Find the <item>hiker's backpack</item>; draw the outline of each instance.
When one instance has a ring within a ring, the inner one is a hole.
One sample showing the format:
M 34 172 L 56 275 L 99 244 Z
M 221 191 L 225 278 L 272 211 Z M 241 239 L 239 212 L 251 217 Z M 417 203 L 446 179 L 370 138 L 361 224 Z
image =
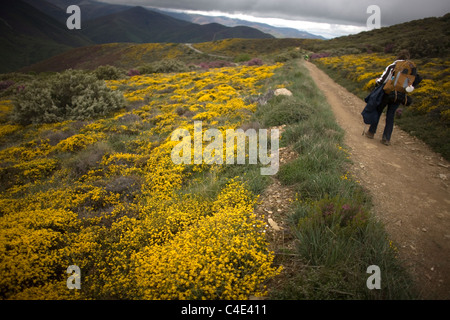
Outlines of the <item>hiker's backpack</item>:
M 416 66 L 412 61 L 408 60 L 404 60 L 400 61 L 397 61 L 391 77 L 388 80 L 384 86 L 384 90 L 387 94 L 391 94 L 393 92 L 397 92 L 401 93 L 406 94 L 406 88 L 414 83 L 415 79 L 417 75 L 417 70 Z

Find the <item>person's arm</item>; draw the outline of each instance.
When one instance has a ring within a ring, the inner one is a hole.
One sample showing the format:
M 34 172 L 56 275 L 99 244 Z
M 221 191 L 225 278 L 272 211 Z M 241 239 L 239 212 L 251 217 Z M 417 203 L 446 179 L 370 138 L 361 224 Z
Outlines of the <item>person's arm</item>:
M 385 83 L 392 73 L 392 72 L 394 69 L 397 61 L 395 61 L 395 62 L 388 66 L 386 68 L 384 72 L 381 77 L 376 80 L 377 85 L 380 85 Z

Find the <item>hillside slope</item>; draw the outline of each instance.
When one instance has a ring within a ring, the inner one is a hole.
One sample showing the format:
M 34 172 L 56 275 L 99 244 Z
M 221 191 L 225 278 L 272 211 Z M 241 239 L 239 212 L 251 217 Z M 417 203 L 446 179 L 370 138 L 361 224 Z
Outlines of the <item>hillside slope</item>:
M 35 0 L 20 0 L 12 2 L 1 0 L 7 9 L 0 13 L 0 43 L 2 47 L 0 54 L 3 63 L 0 69 L 0 73 L 12 72 L 60 54 L 74 48 L 90 46 L 95 44 L 118 43 L 192 43 L 217 40 L 228 38 L 274 38 L 254 28 L 242 26 L 236 27 L 228 27 L 215 23 L 204 25 L 200 25 L 181 20 L 139 7 L 118 6 L 106 4 L 88 0 L 84 1 L 72 1 L 82 9 L 82 23 L 81 30 L 68 30 L 65 22 L 68 16 L 65 5 L 70 2 L 63 0 Z M 58 66 L 50 70 L 62 70 Z M 63 65 L 78 64 L 78 61 Z M 103 57 L 95 57 L 101 61 Z
M 185 42 L 199 42 L 216 40 L 235 37 L 244 38 L 272 38 L 272 36 L 255 29 L 247 27 L 237 27 L 231 28 L 218 24 L 198 25 L 186 21 L 180 20 L 140 7 L 135 7 L 124 11 L 101 17 L 97 19 L 86 22 L 84 27 L 81 32 L 96 43 L 128 42 L 145 43 L 162 43 L 172 42 L 176 43 Z
M 19 0 L 11 2 L 1 1 L 7 9 L 0 12 L 0 43 L 1 45 L 0 58 L 3 62 L 0 67 L 0 72 L 8 72 L 27 65 L 37 62 L 50 56 L 58 54 L 72 48 L 94 44 L 84 35 L 72 33 L 62 24 L 26 3 Z
M 194 44 L 194 49 L 180 43 L 117 43 L 101 44 L 73 49 L 61 54 L 39 62 L 21 69 L 22 72 L 45 72 L 49 71 L 58 72 L 69 68 L 76 69 L 87 69 L 92 70 L 102 65 L 111 65 L 128 70 L 149 63 L 166 59 L 176 59 L 188 63 L 199 63 L 212 60 L 223 60 L 225 56 L 229 61 L 243 54 L 252 57 L 268 58 L 299 46 L 302 39 L 245 39 L 235 38 Z M 245 27 L 236 29 L 246 32 Z
M 32 5 L 36 6 L 36 8 L 40 9 L 47 14 L 51 16 L 56 12 L 49 10 L 49 6 L 44 4 L 45 2 L 52 5 L 65 13 L 68 6 L 73 5 L 78 5 L 81 9 L 83 21 L 87 21 L 95 19 L 104 16 L 122 11 L 123 11 L 132 7 L 128 5 L 119 5 L 102 2 L 91 0 L 26 0 Z M 65 22 L 65 19 L 61 21 Z
M 374 52 L 389 53 L 394 53 L 402 49 L 408 49 L 414 58 L 429 57 L 445 57 L 450 55 L 450 13 L 446 13 L 443 17 L 432 17 L 408 22 L 347 36 L 340 37 L 324 41 L 316 41 L 306 40 L 303 45 L 310 50 L 316 52 L 326 52 L 339 55 L 340 54 L 370 53 Z
M 146 44 L 124 43 L 113 43 L 109 44 L 102 44 L 73 49 L 21 69 L 20 72 L 59 72 L 68 69 L 83 69 L 92 70 L 102 65 L 111 65 L 122 68 L 127 69 L 133 68 L 148 63 L 164 59 L 169 57 L 186 60 L 191 59 L 194 55 L 187 47 L 182 44 L 154 44 L 150 43 Z M 191 54 L 187 56 L 189 51 Z
M 178 19 L 184 20 L 198 24 L 202 24 L 217 23 L 230 27 L 241 26 L 245 26 L 257 29 L 261 31 L 272 35 L 277 38 L 292 38 L 315 39 L 324 39 L 323 37 L 312 34 L 305 31 L 301 31 L 293 28 L 289 28 L 277 27 L 267 24 L 232 18 L 221 16 L 217 17 L 213 16 L 208 16 L 197 14 L 174 12 L 161 10 L 159 11 L 163 13 Z

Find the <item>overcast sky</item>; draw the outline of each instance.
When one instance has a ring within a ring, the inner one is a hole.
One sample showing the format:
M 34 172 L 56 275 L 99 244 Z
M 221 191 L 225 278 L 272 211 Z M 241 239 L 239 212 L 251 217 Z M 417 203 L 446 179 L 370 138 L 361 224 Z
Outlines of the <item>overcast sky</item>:
M 322 35 L 328 38 L 366 30 L 367 19 L 371 16 L 367 12 L 367 8 L 371 5 L 378 5 L 381 10 L 381 25 L 386 26 L 433 16 L 439 17 L 450 12 L 450 0 L 444 0 L 128 0 L 99 0 L 109 3 L 146 6 L 159 8 L 200 11 L 204 13 L 208 12 L 215 15 L 222 14 L 274 24 L 278 26 L 288 26 Z

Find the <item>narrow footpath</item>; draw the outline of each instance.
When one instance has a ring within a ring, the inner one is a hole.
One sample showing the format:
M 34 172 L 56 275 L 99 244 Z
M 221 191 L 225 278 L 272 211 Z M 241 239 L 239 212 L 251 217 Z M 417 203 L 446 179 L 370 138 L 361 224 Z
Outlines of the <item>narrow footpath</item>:
M 420 288 L 420 294 L 423 299 L 450 299 L 450 164 L 438 154 L 434 153 L 427 145 L 395 126 L 390 147 L 380 143 L 381 134 L 384 128 L 385 118 L 381 118 L 378 132 L 373 141 L 362 135 L 364 125 L 361 115 L 365 102 L 336 83 L 325 73 L 310 62 L 302 61 L 306 66 L 319 89 L 323 92 L 332 108 L 338 123 L 345 131 L 345 144 L 350 150 L 353 163 L 351 171 L 372 195 L 375 214 L 384 224 L 388 233 L 398 248 L 400 257 Z

